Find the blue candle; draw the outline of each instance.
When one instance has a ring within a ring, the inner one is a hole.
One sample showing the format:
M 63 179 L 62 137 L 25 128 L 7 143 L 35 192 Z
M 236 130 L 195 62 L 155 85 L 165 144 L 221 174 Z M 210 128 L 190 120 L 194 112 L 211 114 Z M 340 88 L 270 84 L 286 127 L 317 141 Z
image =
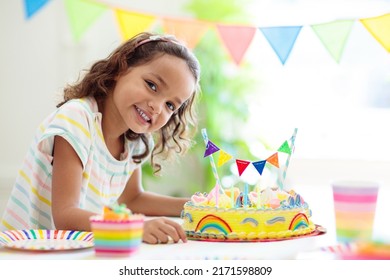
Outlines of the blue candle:
M 244 201 L 243 205 L 244 203 L 244 208 L 246 208 L 248 204 L 248 185 L 249 184 L 245 183 L 244 192 Z

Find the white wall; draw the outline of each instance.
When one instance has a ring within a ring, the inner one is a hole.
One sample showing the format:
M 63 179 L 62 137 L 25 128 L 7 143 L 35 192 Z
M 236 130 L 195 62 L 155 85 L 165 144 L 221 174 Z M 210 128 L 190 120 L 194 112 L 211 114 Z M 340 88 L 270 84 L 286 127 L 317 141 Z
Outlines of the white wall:
M 62 88 L 69 82 L 74 82 L 81 70 L 86 68 L 96 60 L 106 57 L 121 41 L 113 13 L 109 11 L 102 16 L 91 28 L 79 42 L 75 42 L 70 31 L 65 12 L 63 1 L 57 0 L 51 1 L 29 20 L 25 19 L 23 1 L 6 1 L 0 4 L 0 36 L 1 40 L 0 49 L 0 126 L 1 130 L 0 149 L 0 216 L 5 205 L 5 200 L 13 183 L 14 178 L 32 139 L 35 130 L 41 121 L 54 109 L 60 98 Z M 105 3 L 118 3 L 119 7 L 130 8 L 140 12 L 158 14 L 163 10 L 165 15 L 184 15 L 181 8 L 183 0 L 169 0 L 169 10 L 166 1 L 154 1 L 150 0 L 134 1 L 112 0 Z

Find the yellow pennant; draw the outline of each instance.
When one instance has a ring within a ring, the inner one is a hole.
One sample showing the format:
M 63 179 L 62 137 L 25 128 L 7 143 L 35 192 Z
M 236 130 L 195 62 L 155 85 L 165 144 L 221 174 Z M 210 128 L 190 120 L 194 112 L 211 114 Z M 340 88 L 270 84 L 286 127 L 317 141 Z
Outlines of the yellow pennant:
M 388 52 L 390 52 L 390 13 L 377 17 L 361 19 L 360 20 L 365 27 L 371 34 L 387 51 Z
M 141 32 L 147 31 L 156 20 L 156 17 L 127 11 L 119 9 L 115 9 L 115 13 L 120 30 L 123 41 L 129 39 Z
M 221 149 L 220 152 L 220 153 L 217 165 L 219 167 L 226 163 L 228 161 L 232 158 L 232 156 Z

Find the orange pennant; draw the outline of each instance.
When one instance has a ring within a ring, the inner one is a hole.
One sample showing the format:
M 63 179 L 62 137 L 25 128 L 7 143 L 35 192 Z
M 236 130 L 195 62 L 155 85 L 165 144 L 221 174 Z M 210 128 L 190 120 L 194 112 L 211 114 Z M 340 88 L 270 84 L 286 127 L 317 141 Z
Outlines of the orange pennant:
M 278 153 L 275 153 L 272 155 L 268 158 L 267 157 L 267 162 L 268 162 L 278 168 L 279 168 L 278 155 Z
M 164 18 L 162 21 L 163 28 L 165 32 L 174 35 L 179 39 L 185 42 L 190 49 L 194 49 L 199 42 L 210 26 L 209 23 L 193 20 L 176 19 L 168 18 Z

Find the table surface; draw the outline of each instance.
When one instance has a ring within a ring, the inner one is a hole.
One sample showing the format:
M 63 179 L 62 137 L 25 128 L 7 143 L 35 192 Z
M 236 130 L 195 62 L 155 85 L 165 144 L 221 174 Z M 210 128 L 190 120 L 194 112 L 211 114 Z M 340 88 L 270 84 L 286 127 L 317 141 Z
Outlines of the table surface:
M 294 259 L 332 259 L 336 258 L 334 254 L 330 253 L 330 249 L 339 245 L 336 240 L 332 193 L 330 186 L 316 187 L 300 187 L 295 189 L 309 204 L 312 210 L 312 219 L 314 223 L 322 226 L 327 229 L 327 233 L 320 236 L 308 237 L 290 240 L 271 242 L 214 242 L 189 240 L 185 244 L 184 242 L 153 245 L 142 243 L 139 251 L 133 255 L 126 258 L 140 260 L 188 260 L 255 259 L 279 260 Z M 43 260 L 47 259 L 66 260 L 100 259 L 103 257 L 96 257 L 93 248 L 63 251 L 57 251 L 41 252 L 16 250 L 0 247 L 0 260 L 20 260 L 39 259 Z M 390 195 L 390 188 L 386 187 L 382 187 L 379 192 L 377 210 L 374 225 L 374 239 L 383 241 L 390 242 L 390 220 L 386 217 L 390 210 L 390 204 L 384 202 Z M 171 218 L 176 221 L 181 222 L 180 218 Z

